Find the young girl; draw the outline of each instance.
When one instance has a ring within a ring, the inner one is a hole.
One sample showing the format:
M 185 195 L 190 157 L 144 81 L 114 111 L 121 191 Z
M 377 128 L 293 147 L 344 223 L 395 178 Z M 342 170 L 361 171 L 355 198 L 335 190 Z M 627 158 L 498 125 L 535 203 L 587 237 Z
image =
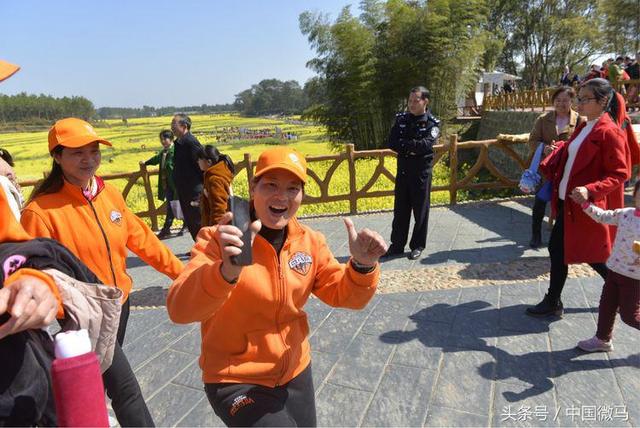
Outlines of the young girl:
M 635 185 L 633 196 L 635 208 L 625 208 L 613 210 L 605 210 L 577 195 L 574 200 L 582 205 L 585 213 L 598 223 L 617 226 L 617 232 L 612 252 L 607 262 L 609 272 L 605 282 L 600 301 L 598 323 L 596 335 L 590 339 L 580 341 L 577 346 L 584 351 L 591 352 L 603 351 L 608 352 L 613 350 L 612 335 L 616 313 L 619 310 L 622 321 L 634 328 L 640 329 L 640 255 L 634 251 L 634 241 L 640 240 L 640 180 Z
M 234 166 L 232 161 L 229 156 L 220 153 L 214 146 L 206 145 L 198 151 L 197 157 L 199 167 L 204 173 L 204 185 L 200 200 L 201 220 L 202 227 L 212 226 L 217 224 L 219 220 L 227 210 L 231 184 L 234 172 Z
M 207 396 L 217 415 L 229 426 L 315 426 L 316 418 L 307 317 L 303 308 L 311 293 L 331 306 L 359 309 L 365 307 L 374 294 L 380 273 L 378 258 L 386 252 L 386 243 L 377 232 L 365 229 L 357 232 L 350 219 L 345 219 L 351 259 L 344 265 L 335 259 L 321 234 L 298 222 L 295 215 L 302 201 L 306 179 L 306 162 L 302 155 L 288 148 L 273 148 L 260 154 L 250 190 L 256 220 L 250 227 L 257 235 L 252 245 L 253 265 L 243 267 L 232 264 L 230 258 L 240 254 L 243 243 L 241 230 L 229 224 L 233 214 L 225 213 L 218 226 L 201 229 L 188 265 L 169 290 L 167 305 L 170 318 L 177 323 L 201 322 L 202 343 L 200 361 Z

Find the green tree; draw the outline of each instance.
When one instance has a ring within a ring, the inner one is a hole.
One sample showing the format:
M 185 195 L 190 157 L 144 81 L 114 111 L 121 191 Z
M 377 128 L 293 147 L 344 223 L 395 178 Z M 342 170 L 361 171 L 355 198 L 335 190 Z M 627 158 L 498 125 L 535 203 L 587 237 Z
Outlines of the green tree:
M 566 64 L 575 71 L 584 72 L 588 64 L 589 58 L 602 50 L 602 35 L 600 30 L 602 15 L 597 13 L 596 0 L 534 0 L 525 2 L 520 0 L 488 0 L 489 9 L 488 24 L 493 30 L 490 38 L 491 44 L 485 56 L 485 66 L 492 65 L 509 73 L 521 75 L 526 86 L 538 88 L 557 84 L 563 69 Z
M 607 46 L 613 51 L 621 55 L 628 54 L 631 49 L 634 53 L 640 51 L 640 0 L 600 0 L 598 4 L 598 11 L 604 16 L 603 23 L 603 31 L 606 36 Z
M 10 122 L 42 121 L 47 122 L 52 122 L 59 119 L 72 116 L 81 118 L 89 121 L 95 114 L 95 110 L 92 102 L 86 98 L 77 96 L 71 97 L 56 98 L 42 94 L 38 95 L 32 94 L 20 93 L 12 96 L 0 95 L 0 121 L 5 123 Z
M 307 12 L 300 15 L 300 27 L 317 55 L 307 65 L 318 74 L 318 80 L 313 84 L 322 86 L 323 101 L 314 103 L 305 111 L 305 115 L 326 125 L 332 141 L 339 144 L 352 141 L 361 149 L 383 146 L 396 112 L 402 110 L 410 89 L 418 85 L 425 85 L 432 91 L 432 111 L 441 118 L 450 118 L 455 112 L 457 99 L 467 92 L 475 83 L 487 38 L 484 26 L 486 13 L 484 0 L 431 0 L 427 2 L 396 0 L 367 0 L 360 3 L 361 15 L 356 18 L 346 6 L 333 24 L 324 14 Z
M 284 82 L 276 79 L 265 79 L 248 89 L 236 94 L 234 105 L 242 114 L 249 116 L 253 116 L 273 114 L 293 114 L 301 112 L 305 103 L 303 90 L 297 82 L 292 80 Z

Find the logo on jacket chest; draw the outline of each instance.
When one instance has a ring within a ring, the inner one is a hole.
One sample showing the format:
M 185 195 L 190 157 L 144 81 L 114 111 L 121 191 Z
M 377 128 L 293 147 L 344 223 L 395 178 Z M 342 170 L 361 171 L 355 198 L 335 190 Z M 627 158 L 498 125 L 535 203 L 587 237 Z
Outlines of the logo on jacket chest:
M 302 275 L 306 275 L 309 271 L 312 264 L 312 258 L 310 255 L 303 252 L 296 252 L 290 259 L 288 263 L 289 267 L 293 270 L 297 272 Z
M 112 210 L 110 214 L 110 218 L 111 222 L 119 226 L 121 225 L 122 221 L 122 215 L 119 211 L 115 210 Z

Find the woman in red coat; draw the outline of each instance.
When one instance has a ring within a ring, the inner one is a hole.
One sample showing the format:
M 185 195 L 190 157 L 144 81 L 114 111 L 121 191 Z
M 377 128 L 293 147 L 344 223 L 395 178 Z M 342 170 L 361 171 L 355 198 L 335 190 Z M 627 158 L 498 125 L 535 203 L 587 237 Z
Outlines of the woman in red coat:
M 615 228 L 594 222 L 572 198 L 580 194 L 601 208 L 611 210 L 622 207 L 624 200 L 624 182 L 630 177 L 631 157 L 625 135 L 615 121 L 621 107 L 615 92 L 608 81 L 597 78 L 585 82 L 579 90 L 577 111 L 588 119 L 575 130 L 569 141 L 553 145 L 554 152 L 541 163 L 541 170 L 553 183 L 552 206 L 557 220 L 552 231 L 549 246 L 551 265 L 549 290 L 540 304 L 527 309 L 528 314 L 534 316 L 563 316 L 563 306 L 560 298 L 567 277 L 569 264 L 588 263 L 605 279 L 607 272 L 605 263 L 611 251 Z

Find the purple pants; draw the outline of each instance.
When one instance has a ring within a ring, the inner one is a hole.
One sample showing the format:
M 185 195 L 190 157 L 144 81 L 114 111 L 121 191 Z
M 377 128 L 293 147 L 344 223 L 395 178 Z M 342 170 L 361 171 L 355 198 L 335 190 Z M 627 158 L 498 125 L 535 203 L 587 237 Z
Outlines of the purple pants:
M 606 341 L 611 341 L 613 328 L 617 311 L 619 310 L 622 321 L 630 326 L 640 330 L 640 280 L 633 279 L 610 270 L 609 271 L 603 289 L 600 301 L 598 323 L 596 336 L 600 339 Z

